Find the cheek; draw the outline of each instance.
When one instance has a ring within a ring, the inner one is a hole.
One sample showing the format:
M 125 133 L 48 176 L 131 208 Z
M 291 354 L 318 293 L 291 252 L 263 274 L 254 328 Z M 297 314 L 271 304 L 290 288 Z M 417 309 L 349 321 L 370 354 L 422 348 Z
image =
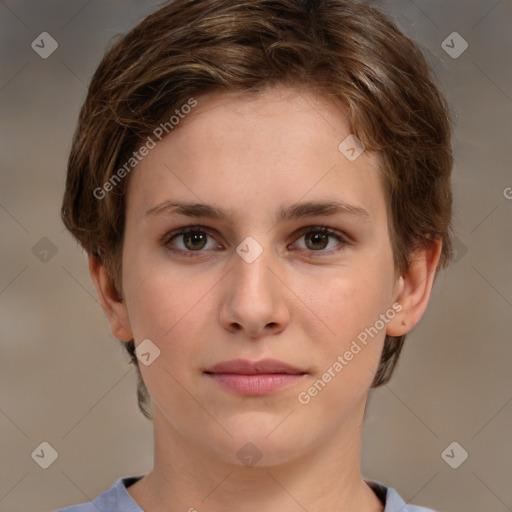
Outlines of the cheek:
M 331 279 L 324 295 L 316 295 L 315 311 L 320 311 L 325 324 L 318 324 L 316 333 L 310 329 L 308 338 L 317 342 L 318 348 L 315 352 L 318 364 L 317 371 L 306 387 L 299 390 L 298 402 L 311 412 L 316 411 L 321 415 L 326 415 L 326 411 L 337 420 L 332 423 L 337 424 L 346 420 L 347 411 L 352 411 L 366 396 L 378 367 L 385 337 L 385 330 L 379 322 L 380 316 L 390 307 L 386 299 L 388 293 L 386 280 L 378 281 L 372 273 L 364 272 L 358 274 L 353 272 L 345 278 Z M 303 326 L 304 331 L 309 328 Z
M 128 311 L 136 342 L 145 337 L 163 338 L 170 329 L 182 318 L 193 305 L 193 300 L 202 290 L 201 279 L 193 280 L 186 278 L 184 274 L 171 265 L 167 264 L 163 258 L 157 258 L 148 251 L 134 249 L 131 244 L 127 244 L 125 257 L 123 261 L 124 275 L 123 285 L 125 292 Z
M 155 263 L 156 257 L 152 261 L 149 254 L 142 254 L 126 258 L 126 273 L 125 288 L 128 311 L 136 345 L 146 338 L 152 340 L 160 350 L 160 360 L 171 373 L 184 369 L 184 361 L 198 360 L 197 355 L 201 353 L 203 345 L 208 341 L 207 336 L 211 329 L 211 321 L 216 318 L 213 302 L 208 299 L 220 277 L 206 270 L 202 275 L 189 275 L 177 266 L 173 266 L 161 258 Z
M 142 376 L 155 402 L 164 403 L 169 397 L 178 402 L 190 403 L 190 398 L 184 390 L 190 388 L 190 379 L 194 379 L 195 369 L 193 363 L 201 360 L 207 340 L 207 333 L 211 331 L 206 324 L 214 313 L 207 294 L 214 288 L 216 280 L 213 276 L 190 278 L 168 265 L 152 265 L 147 263 L 150 259 L 142 258 L 146 265 L 137 265 L 136 260 L 128 261 L 126 275 L 130 276 L 126 281 L 126 291 L 128 310 L 136 344 L 140 344 L 142 340 L 149 339 L 158 347 L 159 355 L 150 365 L 139 364 Z
M 320 390 L 324 384 L 331 390 L 323 394 L 325 400 L 339 407 L 340 401 L 347 400 L 352 403 L 357 397 L 362 398 L 371 384 L 379 362 L 385 338 L 385 323 L 380 319 L 391 307 L 393 285 L 392 262 L 391 251 L 381 252 L 379 256 L 369 256 L 362 265 L 341 268 L 319 280 L 315 279 L 314 288 L 308 279 L 303 279 L 298 295 L 303 294 L 307 297 L 304 302 L 308 304 L 310 311 L 302 320 L 301 329 L 305 331 L 310 340 L 315 340 L 322 349 L 317 352 L 320 357 L 319 377 L 321 381 L 318 385 Z M 316 316 L 320 318 L 322 322 L 315 321 Z
M 296 293 L 307 307 L 307 316 L 301 317 L 305 325 L 317 329 L 317 337 L 322 331 L 324 339 L 331 339 L 341 343 L 351 339 L 366 327 L 372 325 L 389 306 L 392 293 L 392 281 L 387 270 L 379 266 L 364 265 L 359 268 L 342 268 L 334 272 L 326 273 L 322 276 L 317 275 L 314 280 L 308 277 L 301 277 L 296 282 Z

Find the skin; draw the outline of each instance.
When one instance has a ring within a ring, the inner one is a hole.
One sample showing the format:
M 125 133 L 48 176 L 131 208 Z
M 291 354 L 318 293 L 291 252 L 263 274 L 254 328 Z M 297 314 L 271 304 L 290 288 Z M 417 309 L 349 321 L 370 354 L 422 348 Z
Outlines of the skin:
M 386 199 L 379 174 L 380 156 L 367 150 L 352 163 L 337 148 L 351 132 L 342 108 L 316 95 L 279 86 L 254 95 L 231 96 L 221 92 L 198 98 L 198 106 L 140 162 L 131 175 L 128 187 L 121 298 L 117 295 L 101 264 L 90 257 L 90 272 L 114 336 L 122 340 L 135 339 L 136 345 L 148 337 L 161 351 L 157 360 L 140 370 L 152 397 L 155 450 L 153 470 L 127 491 L 145 511 L 193 510 L 215 512 L 236 508 L 240 512 L 283 512 L 333 510 L 383 511 L 383 506 L 360 474 L 361 429 L 368 392 L 380 358 L 385 334 L 402 335 L 416 325 L 427 307 L 442 244 L 436 240 L 415 255 L 408 271 L 396 279 L 386 213 Z M 282 360 L 308 373 L 299 383 L 265 396 L 248 398 L 225 390 L 203 373 L 206 368 L 218 362 L 238 358 L 257 360 L 269 357 Z M 403 308 L 307 405 L 297 401 L 298 393 L 311 387 L 364 330 L 398 302 Z M 274 222 L 274 209 L 299 201 L 342 200 L 365 210 L 368 217 L 349 215 L 308 217 Z M 168 200 L 205 202 L 231 211 L 226 221 L 182 216 L 170 213 L 146 214 L 148 210 Z M 235 250 L 248 235 L 257 240 L 264 252 L 251 263 L 245 262 Z M 349 243 L 341 243 L 334 237 L 316 240 L 299 229 L 321 224 L 344 236 Z M 263 456 L 253 467 L 246 467 L 236 455 L 247 442 L 252 442 Z M 165 235 L 186 225 L 201 226 L 203 238 L 194 242 L 181 235 L 170 241 Z M 191 258 L 169 250 L 169 246 L 193 253 Z

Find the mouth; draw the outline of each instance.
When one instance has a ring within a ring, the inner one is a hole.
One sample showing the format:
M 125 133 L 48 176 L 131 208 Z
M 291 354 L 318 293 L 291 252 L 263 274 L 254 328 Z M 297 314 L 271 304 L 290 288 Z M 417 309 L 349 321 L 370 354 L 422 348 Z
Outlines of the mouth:
M 204 373 L 210 378 L 225 389 L 242 395 L 251 396 L 260 396 L 269 394 L 298 383 L 299 381 L 303 380 L 307 372 L 281 361 L 270 359 L 252 362 L 251 361 L 239 359 L 222 362 L 206 370 Z

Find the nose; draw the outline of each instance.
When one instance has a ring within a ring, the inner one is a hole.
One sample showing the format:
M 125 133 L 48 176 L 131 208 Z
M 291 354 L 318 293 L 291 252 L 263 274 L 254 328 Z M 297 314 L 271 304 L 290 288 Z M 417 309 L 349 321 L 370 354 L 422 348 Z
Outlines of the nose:
M 281 332 L 285 329 L 290 320 L 289 301 L 293 296 L 283 283 L 287 281 L 282 274 L 283 270 L 279 263 L 279 259 L 273 255 L 271 250 L 265 248 L 261 254 L 253 261 L 249 263 L 237 254 L 234 254 L 233 267 L 224 280 L 223 301 L 220 312 L 220 321 L 224 328 L 230 332 L 234 333 L 238 331 L 251 338 L 257 338 Z

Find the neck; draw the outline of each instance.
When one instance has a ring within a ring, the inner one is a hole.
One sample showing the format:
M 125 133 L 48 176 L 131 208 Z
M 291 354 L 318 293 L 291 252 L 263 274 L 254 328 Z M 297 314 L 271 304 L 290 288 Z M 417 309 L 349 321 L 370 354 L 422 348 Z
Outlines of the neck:
M 317 512 L 325 510 L 371 512 L 382 512 L 384 507 L 375 494 L 361 478 L 360 466 L 361 431 L 365 405 L 363 402 L 357 415 L 348 419 L 340 430 L 305 452 L 299 457 L 275 464 L 262 466 L 258 463 L 251 467 L 222 460 L 212 451 L 203 450 L 179 433 L 167 420 L 155 404 L 153 412 L 155 448 L 154 467 L 145 477 L 128 489 L 129 494 L 147 512 L 156 512 L 174 510 L 219 512 L 232 509 L 235 502 L 238 512 L 278 512 Z

